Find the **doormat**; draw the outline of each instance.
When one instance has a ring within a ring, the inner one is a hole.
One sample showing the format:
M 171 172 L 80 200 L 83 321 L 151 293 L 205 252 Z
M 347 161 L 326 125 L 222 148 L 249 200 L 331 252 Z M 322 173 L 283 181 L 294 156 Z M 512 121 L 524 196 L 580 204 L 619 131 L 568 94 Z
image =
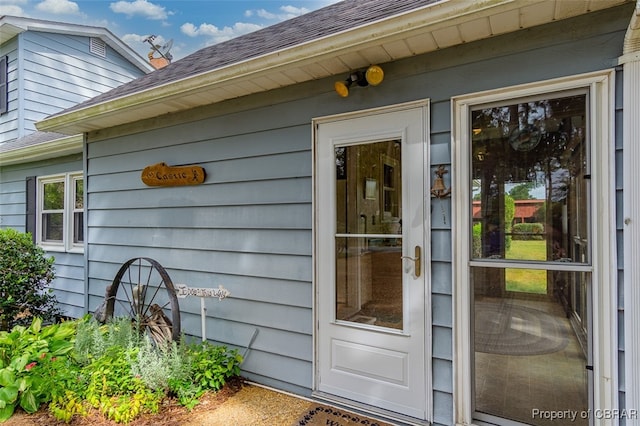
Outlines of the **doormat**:
M 299 418 L 292 426 L 342 426 L 355 425 L 378 426 L 392 426 L 391 424 L 383 422 L 343 410 L 339 410 L 329 406 L 323 405 L 311 405 L 308 411 Z

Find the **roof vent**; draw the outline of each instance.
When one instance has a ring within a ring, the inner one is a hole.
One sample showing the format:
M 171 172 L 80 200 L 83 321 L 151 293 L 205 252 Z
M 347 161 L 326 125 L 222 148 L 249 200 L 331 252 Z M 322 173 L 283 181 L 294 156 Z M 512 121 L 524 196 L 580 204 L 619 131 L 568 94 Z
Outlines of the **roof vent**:
M 90 52 L 101 57 L 106 57 L 106 45 L 104 41 L 98 38 L 96 38 L 92 37 L 91 39 L 90 37 Z

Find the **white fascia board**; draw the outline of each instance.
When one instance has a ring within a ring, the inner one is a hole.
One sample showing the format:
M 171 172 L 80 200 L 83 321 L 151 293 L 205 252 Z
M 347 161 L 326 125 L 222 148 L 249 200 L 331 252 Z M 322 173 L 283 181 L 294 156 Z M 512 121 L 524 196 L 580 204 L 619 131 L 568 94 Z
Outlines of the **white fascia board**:
M 42 160 L 60 157 L 68 155 L 81 153 L 83 149 L 83 135 L 74 135 L 26 147 L 4 152 L 0 156 L 0 166 L 25 163 Z

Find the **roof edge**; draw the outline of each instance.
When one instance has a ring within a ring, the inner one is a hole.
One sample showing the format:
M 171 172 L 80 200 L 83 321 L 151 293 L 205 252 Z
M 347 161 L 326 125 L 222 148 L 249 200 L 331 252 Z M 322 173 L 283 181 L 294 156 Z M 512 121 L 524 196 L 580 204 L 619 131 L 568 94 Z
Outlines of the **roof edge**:
M 391 37 L 404 32 L 417 30 L 424 27 L 437 25 L 453 19 L 463 19 L 470 15 L 475 16 L 503 7 L 513 8 L 528 0 L 485 0 L 471 4 L 464 0 L 444 0 L 341 32 L 252 58 L 177 81 L 173 81 L 142 91 L 65 113 L 53 115 L 35 124 L 39 131 L 68 132 L 80 122 L 125 109 L 137 107 L 175 97 L 182 93 L 195 91 L 243 78 L 247 78 L 290 65 L 331 55 L 347 49 Z M 372 25 L 377 26 L 374 35 L 370 30 Z M 424 9 L 431 9 L 428 15 L 424 14 Z M 84 131 L 96 130 L 88 127 Z
M 0 16 L 0 28 L 4 25 L 9 25 L 15 29 L 17 33 L 28 31 L 38 31 L 62 34 L 77 35 L 99 38 L 103 40 L 117 52 L 138 68 L 146 73 L 156 70 L 146 60 L 125 43 L 116 36 L 109 30 L 103 27 L 91 26 L 60 22 L 49 21 L 8 15 Z
M 300 66 L 315 60 L 331 57 L 357 47 L 361 48 L 376 42 L 392 40 L 404 34 L 418 33 L 426 28 L 432 30 L 453 23 L 459 23 L 525 6 L 543 2 L 546 0 L 483 0 L 471 3 L 465 0 L 443 0 L 330 35 L 225 66 L 179 80 L 175 80 L 143 90 L 48 117 L 35 124 L 39 130 L 66 133 L 86 132 L 127 123 L 128 118 L 123 118 L 129 110 L 138 109 L 138 113 L 146 106 L 150 107 L 159 102 L 165 104 L 184 95 L 211 88 L 260 76 L 267 73 L 286 69 L 294 64 Z M 375 25 L 375 31 L 370 30 Z
M 42 143 L 4 152 L 0 157 L 0 166 L 4 166 L 30 162 L 54 158 L 74 154 L 81 153 L 83 149 L 83 135 L 72 135 L 74 136 L 65 137 Z

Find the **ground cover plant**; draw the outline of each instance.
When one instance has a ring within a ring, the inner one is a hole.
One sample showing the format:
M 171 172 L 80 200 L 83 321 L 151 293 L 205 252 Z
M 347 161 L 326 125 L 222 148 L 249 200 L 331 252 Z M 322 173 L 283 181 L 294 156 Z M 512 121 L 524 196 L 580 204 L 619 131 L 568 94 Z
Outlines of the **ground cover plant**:
M 242 359 L 237 351 L 207 343 L 193 344 L 170 342 L 159 346 L 132 326 L 130 318 L 117 318 L 104 326 L 89 316 L 82 319 L 43 327 L 41 319 L 35 319 L 29 327 L 16 326 L 10 332 L 0 331 L 0 422 L 9 419 L 18 406 L 29 414 L 46 405 L 54 418 L 68 423 L 75 417 L 98 411 L 105 417 L 118 423 L 128 423 L 142 414 L 157 412 L 162 401 L 173 398 L 188 409 L 193 408 L 206 391 L 220 389 L 229 378 L 239 375 Z

